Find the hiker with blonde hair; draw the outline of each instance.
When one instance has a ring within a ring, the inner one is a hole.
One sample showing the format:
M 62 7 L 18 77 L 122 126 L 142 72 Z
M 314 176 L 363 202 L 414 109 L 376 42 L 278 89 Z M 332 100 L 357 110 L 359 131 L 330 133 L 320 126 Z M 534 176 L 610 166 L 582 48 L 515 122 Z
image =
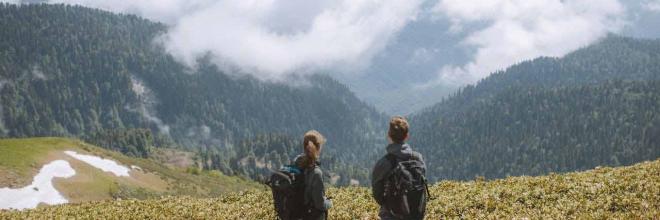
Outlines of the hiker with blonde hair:
M 322 134 L 315 130 L 311 130 L 306 132 L 303 139 L 303 149 L 304 153 L 297 157 L 295 161 L 297 165 L 305 170 L 305 180 L 304 201 L 309 207 L 308 215 L 305 219 L 327 219 L 327 212 L 332 206 L 332 202 L 325 195 L 325 189 L 323 181 L 323 173 L 319 166 L 320 166 L 320 157 L 322 148 L 326 141 Z
M 278 214 L 278 218 L 283 220 L 298 219 L 322 220 L 327 219 L 328 211 L 332 206 L 332 201 L 325 196 L 325 188 L 323 178 L 323 173 L 320 167 L 320 160 L 321 152 L 326 141 L 322 134 L 315 130 L 310 130 L 304 134 L 302 144 L 304 152 L 295 158 L 293 164 L 283 167 L 278 171 L 275 170 L 267 184 L 272 188 L 275 208 Z

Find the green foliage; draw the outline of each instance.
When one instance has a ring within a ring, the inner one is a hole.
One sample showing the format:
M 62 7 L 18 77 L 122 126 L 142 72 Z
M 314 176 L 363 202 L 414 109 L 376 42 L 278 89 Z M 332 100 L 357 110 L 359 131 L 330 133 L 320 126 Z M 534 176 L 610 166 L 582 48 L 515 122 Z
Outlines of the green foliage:
M 229 163 L 231 170 L 237 174 L 250 177 L 255 180 L 262 181 L 269 177 L 273 170 L 279 169 L 283 165 L 292 164 L 294 158 L 303 152 L 301 138 L 293 138 L 287 135 L 275 134 L 269 134 L 265 135 L 259 135 L 252 139 L 241 141 L 236 147 L 236 154 L 231 156 L 228 161 L 219 159 L 222 157 L 215 155 L 221 153 L 201 153 L 202 161 L 209 161 L 211 166 L 215 167 L 217 163 Z M 376 159 L 366 160 L 364 159 L 347 163 L 345 157 L 340 157 L 342 153 L 334 149 L 324 148 L 321 159 L 321 165 L 324 170 L 328 170 L 339 177 L 336 182 L 331 182 L 329 177 L 325 179 L 336 185 L 350 185 L 350 179 L 360 180 L 364 185 L 369 177 L 369 170 L 362 167 L 370 167 Z M 375 152 L 370 155 L 360 155 L 365 158 L 379 154 Z
M 145 129 L 123 129 L 119 130 L 106 130 L 98 131 L 87 136 L 85 139 L 89 143 L 109 149 L 118 151 L 129 156 L 146 158 L 150 156 L 154 141 L 151 130 Z
M 114 199 L 139 199 L 143 200 L 144 199 L 157 198 L 165 193 L 160 193 L 147 189 L 140 187 L 133 187 L 121 184 L 114 183 L 116 184 L 110 188 L 110 196 Z
M 660 214 L 660 160 L 627 167 L 615 168 L 600 168 L 586 172 L 560 175 L 554 174 L 538 177 L 515 177 L 493 181 L 474 181 L 464 182 L 444 181 L 431 186 L 430 190 L 433 198 L 429 203 L 427 209 L 427 219 L 452 219 L 456 218 L 479 219 L 558 219 L 567 218 L 590 219 L 653 219 Z M 166 197 L 158 199 L 140 201 L 136 200 L 108 201 L 45 207 L 23 211 L 0 211 L 0 218 L 18 219 L 29 218 L 55 218 L 102 219 L 106 218 L 155 219 L 170 218 L 193 219 L 274 219 L 275 215 L 270 192 L 266 190 L 253 190 L 214 198 L 198 199 L 187 197 Z M 377 219 L 378 206 L 371 197 L 369 189 L 364 187 L 329 188 L 327 194 L 333 197 L 334 206 L 330 211 L 329 219 Z
M 194 167 L 188 167 L 187 169 L 186 167 L 186 172 L 194 175 L 198 175 L 202 173 L 202 170 L 200 168 Z
M 28 140 L 24 139 L 0 139 L 0 167 L 4 167 L 10 169 L 14 172 L 17 172 L 23 175 L 27 175 L 34 169 L 39 169 L 38 164 L 43 161 L 46 160 L 48 152 L 54 149 L 64 149 L 67 147 L 67 143 L 62 143 L 55 140 L 57 139 L 43 139 L 39 140 L 33 139 Z M 44 142 L 49 145 L 48 147 L 44 146 Z
M 589 169 L 601 165 L 621 166 L 660 157 L 660 83 L 660 40 L 636 40 L 611 36 L 598 44 L 579 50 L 560 59 L 552 58 L 541 58 L 511 67 L 503 72 L 496 73 L 473 86 L 468 86 L 437 105 L 411 117 L 412 136 L 410 142 L 425 155 L 429 168 L 428 172 L 432 180 L 451 179 L 471 179 L 478 175 L 488 178 L 502 178 L 508 176 L 533 175 Z

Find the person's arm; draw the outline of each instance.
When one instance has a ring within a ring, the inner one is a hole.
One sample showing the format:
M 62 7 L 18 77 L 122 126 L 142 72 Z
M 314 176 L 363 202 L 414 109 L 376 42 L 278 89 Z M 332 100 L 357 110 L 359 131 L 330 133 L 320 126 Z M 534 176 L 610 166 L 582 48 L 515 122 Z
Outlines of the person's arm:
M 311 194 L 312 204 L 316 209 L 324 211 L 329 209 L 333 206 L 330 200 L 326 199 L 325 195 L 323 182 L 322 173 L 319 169 L 315 169 L 313 173 L 313 175 L 311 183 Z
M 381 181 L 379 181 L 374 184 L 372 184 L 372 196 L 376 201 L 379 205 L 383 205 L 383 197 L 384 187 L 382 183 L 382 179 Z
M 383 158 L 376 163 L 372 172 L 371 185 L 372 183 L 372 196 L 376 201 L 379 205 L 383 205 L 384 201 L 383 195 L 384 191 L 384 184 L 383 182 L 384 176 L 390 168 L 389 169 L 389 164 L 385 163 L 384 164 Z
M 427 168 L 424 160 L 422 154 L 417 152 L 418 153 L 416 153 L 419 160 L 422 164 L 425 172 Z M 426 172 L 423 174 L 426 175 Z

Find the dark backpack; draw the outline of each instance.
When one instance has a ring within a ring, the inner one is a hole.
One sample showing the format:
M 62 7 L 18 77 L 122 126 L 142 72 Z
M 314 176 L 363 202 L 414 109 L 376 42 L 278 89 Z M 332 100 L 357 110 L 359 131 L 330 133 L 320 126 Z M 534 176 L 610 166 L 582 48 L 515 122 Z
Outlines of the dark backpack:
M 304 170 L 294 165 L 287 165 L 272 173 L 267 183 L 271 188 L 274 202 L 275 209 L 280 220 L 302 219 L 304 216 L 306 211 L 304 201 Z
M 425 169 L 423 163 L 417 158 L 412 155 L 402 161 L 393 154 L 389 154 L 385 156 L 392 166 L 392 169 L 384 179 L 384 203 L 390 214 L 400 219 L 421 219 L 424 217 L 427 201 L 430 196 L 425 175 Z

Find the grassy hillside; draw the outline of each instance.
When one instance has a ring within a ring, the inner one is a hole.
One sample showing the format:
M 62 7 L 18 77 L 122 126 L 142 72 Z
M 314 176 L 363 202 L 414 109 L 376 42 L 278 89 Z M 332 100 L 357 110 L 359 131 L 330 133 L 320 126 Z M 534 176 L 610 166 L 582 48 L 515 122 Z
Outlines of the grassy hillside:
M 106 150 L 77 140 L 62 138 L 30 138 L 26 139 L 0 139 L 0 187 L 19 188 L 29 184 L 34 176 L 42 166 L 54 160 L 67 160 L 76 171 L 76 176 L 65 179 L 55 179 L 55 187 L 72 202 L 76 202 L 111 199 L 116 198 L 153 198 L 165 195 L 184 195 L 196 197 L 216 196 L 226 193 L 254 188 L 258 185 L 253 182 L 233 177 L 225 176 L 216 171 L 193 174 L 147 159 L 129 157 L 117 152 Z M 64 154 L 64 150 L 72 150 L 83 154 L 94 155 L 116 161 L 125 166 L 139 166 L 143 171 L 131 171 L 131 177 L 117 177 Z
M 646 162 L 627 167 L 613 168 L 598 168 L 590 171 L 537 177 L 511 177 L 506 179 L 490 181 L 479 180 L 466 182 L 443 181 L 431 187 L 432 195 L 435 199 L 431 201 L 427 210 L 429 219 L 449 218 L 494 219 L 526 218 L 535 219 L 564 218 L 568 217 L 598 219 L 608 218 L 617 219 L 653 219 L 660 215 L 660 159 L 653 162 Z M 73 217 L 93 219 L 104 218 L 171 218 L 194 219 L 274 219 L 270 192 L 265 190 L 253 190 L 210 199 L 196 199 L 189 197 L 169 197 L 145 201 L 131 200 L 101 202 L 45 207 L 21 212 L 13 211 L 0 211 L 0 218 L 68 218 Z M 333 197 L 335 206 L 330 213 L 330 219 L 377 219 L 377 206 L 370 196 L 369 189 L 362 187 L 330 188 L 327 193 Z

